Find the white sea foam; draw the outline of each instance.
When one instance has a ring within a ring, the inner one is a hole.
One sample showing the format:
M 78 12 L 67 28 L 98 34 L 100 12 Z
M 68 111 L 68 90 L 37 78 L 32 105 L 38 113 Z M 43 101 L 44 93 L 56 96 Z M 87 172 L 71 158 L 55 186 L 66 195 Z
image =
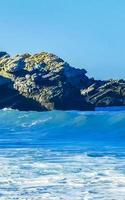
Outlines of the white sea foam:
M 14 109 L 10 108 L 4 108 L 1 110 L 6 111 L 12 111 Z
M 99 112 L 87 112 L 61 112 L 56 111 L 47 113 L 9 111 L 0 111 L 0 166 L 0 199 L 7 200 L 15 199 L 24 200 L 105 200 L 125 200 L 125 141 L 125 113 Z M 10 145 L 11 149 L 7 149 Z
M 22 127 L 24 127 L 28 128 L 29 126 L 29 128 L 37 125 L 46 123 L 47 122 L 53 118 L 50 117 L 45 119 L 40 119 L 34 120 L 29 123 L 24 123 L 23 122 Z
M 19 149 L 11 150 L 7 149 L 5 150 L 0 150 L 0 195 L 1 195 L 0 199 L 8 200 L 9 199 L 20 199 L 37 200 L 41 199 L 50 200 L 96 200 L 101 199 L 105 200 L 109 199 L 118 200 L 124 200 L 125 192 L 125 169 L 124 171 L 125 160 L 115 157 L 110 156 L 98 157 L 94 157 L 88 156 L 82 153 L 74 155 L 71 155 L 64 152 L 52 152 L 47 150 L 39 149 Z

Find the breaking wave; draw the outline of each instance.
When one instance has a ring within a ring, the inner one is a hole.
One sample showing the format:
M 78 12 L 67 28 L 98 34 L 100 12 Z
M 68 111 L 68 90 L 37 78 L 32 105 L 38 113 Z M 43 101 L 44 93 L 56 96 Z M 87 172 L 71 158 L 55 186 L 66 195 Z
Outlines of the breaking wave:
M 22 145 L 22 147 L 32 145 L 36 146 L 48 143 L 54 144 L 55 143 L 65 143 L 67 142 L 72 144 L 74 142 L 88 142 L 89 144 L 94 143 L 102 143 L 109 144 L 111 143 L 115 145 L 124 144 L 125 140 L 125 112 L 81 112 L 73 111 L 65 112 L 61 111 L 43 112 L 21 112 L 9 109 L 5 109 L 0 111 L 0 132 L 3 134 L 0 134 L 0 146 L 6 144 L 8 147 L 13 145 L 19 147 Z
M 9 109 L 4 109 L 0 111 L 0 193 L 0 199 L 9 200 L 7 199 L 36 200 L 42 199 L 49 200 L 99 200 L 97 199 L 105 200 L 109 199 L 116 200 L 123 200 L 125 195 L 125 111 L 115 112 L 102 111 L 96 112 L 83 112 L 73 111 L 65 112 L 61 111 L 43 112 L 21 112 Z

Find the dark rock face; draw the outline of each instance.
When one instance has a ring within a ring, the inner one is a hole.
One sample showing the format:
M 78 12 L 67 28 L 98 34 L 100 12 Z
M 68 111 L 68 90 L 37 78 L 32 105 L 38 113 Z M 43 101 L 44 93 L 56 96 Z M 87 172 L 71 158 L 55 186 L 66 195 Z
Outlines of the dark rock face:
M 95 83 L 91 85 L 86 89 L 82 90 L 81 93 L 83 95 L 87 102 L 89 102 L 96 106 L 102 107 L 107 106 L 124 106 L 125 104 L 125 81 L 123 80 L 110 80 L 108 81 L 95 81 Z
M 56 109 L 65 110 L 94 110 L 94 106 L 102 106 L 125 105 L 125 83 L 123 80 L 115 81 L 111 80 L 107 81 L 99 81 L 91 79 L 86 76 L 86 70 L 82 69 L 77 69 L 71 66 L 63 60 L 55 55 L 43 52 L 38 54 L 32 55 L 29 54 L 17 55 L 15 57 L 11 57 L 5 52 L 0 52 L 0 108 L 8 107 L 15 108 L 21 110 L 30 110 L 43 111 Z
M 8 56 L 6 57 L 9 57 L 9 54 L 5 52 L 0 52 L 0 58 Z

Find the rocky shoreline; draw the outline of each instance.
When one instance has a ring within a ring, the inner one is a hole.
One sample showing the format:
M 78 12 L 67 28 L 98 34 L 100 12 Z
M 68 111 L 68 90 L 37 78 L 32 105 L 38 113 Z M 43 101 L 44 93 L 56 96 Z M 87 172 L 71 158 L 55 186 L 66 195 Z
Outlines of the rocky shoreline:
M 14 109 L 30 111 L 30 110 L 41 111 L 54 110 L 52 109 L 63 110 L 95 110 L 96 106 L 100 107 L 115 106 L 125 106 L 125 81 L 121 79 L 122 80 L 95 80 L 94 78 L 90 78 L 86 76 L 87 71 L 84 69 L 80 69 L 72 67 L 66 62 L 60 58 L 53 54 L 48 53 L 44 52 L 38 54 L 32 55 L 28 54 L 18 55 L 11 57 L 8 53 L 4 52 L 0 52 L 0 109 L 5 108 L 5 107 Z

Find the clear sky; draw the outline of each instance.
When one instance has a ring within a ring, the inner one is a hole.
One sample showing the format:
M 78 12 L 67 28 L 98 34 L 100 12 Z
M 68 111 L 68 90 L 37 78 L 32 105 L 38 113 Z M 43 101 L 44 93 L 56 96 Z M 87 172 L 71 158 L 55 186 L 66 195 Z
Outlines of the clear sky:
M 44 51 L 46 51 L 54 53 L 61 57 L 73 66 L 87 69 L 89 76 L 93 76 L 100 79 L 114 78 L 125 78 L 125 0 L 1 0 L 0 5 L 0 51 L 6 51 L 11 54 L 29 52 L 34 53 Z

